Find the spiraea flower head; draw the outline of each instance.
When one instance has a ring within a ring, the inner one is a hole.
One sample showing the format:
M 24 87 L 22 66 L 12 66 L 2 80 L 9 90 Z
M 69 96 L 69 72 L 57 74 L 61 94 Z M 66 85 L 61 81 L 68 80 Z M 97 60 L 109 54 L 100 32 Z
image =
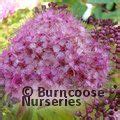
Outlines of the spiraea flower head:
M 36 86 L 41 86 L 45 87 L 50 88 L 56 85 L 59 86 L 63 86 L 68 89 L 70 88 L 85 87 L 96 88 L 100 87 L 103 83 L 107 81 L 107 76 L 110 69 L 109 52 L 97 42 L 93 39 L 82 25 L 79 20 L 78 20 L 70 13 L 68 11 L 60 9 L 56 10 L 52 8 L 37 15 L 32 19 L 26 22 L 20 29 L 14 38 L 12 39 L 11 44 L 8 49 L 3 51 L 2 55 L 0 57 L 0 80 L 5 82 L 5 88 L 8 93 L 11 93 L 13 97 L 19 97 L 18 94 L 24 86 L 32 86 L 36 89 Z

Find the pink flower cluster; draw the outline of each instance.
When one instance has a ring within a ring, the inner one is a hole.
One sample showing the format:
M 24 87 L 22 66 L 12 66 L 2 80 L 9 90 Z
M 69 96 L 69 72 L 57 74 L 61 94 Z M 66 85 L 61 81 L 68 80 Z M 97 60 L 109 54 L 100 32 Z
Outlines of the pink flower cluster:
M 11 46 L 6 51 L 5 49 L 0 57 L 0 80 L 5 81 L 5 87 L 7 92 L 12 94 L 13 97 L 17 95 L 22 88 L 27 85 L 37 88 L 37 86 L 43 86 L 49 88 L 56 86 L 54 85 L 63 86 L 68 89 L 75 87 L 85 87 L 98 88 L 107 80 L 107 76 L 110 68 L 109 65 L 109 54 L 101 45 L 91 38 L 89 34 L 81 24 L 79 20 L 75 19 L 71 14 L 65 11 L 51 9 L 38 15 L 34 18 L 26 22 L 26 24 L 22 26 L 16 36 L 12 40 Z

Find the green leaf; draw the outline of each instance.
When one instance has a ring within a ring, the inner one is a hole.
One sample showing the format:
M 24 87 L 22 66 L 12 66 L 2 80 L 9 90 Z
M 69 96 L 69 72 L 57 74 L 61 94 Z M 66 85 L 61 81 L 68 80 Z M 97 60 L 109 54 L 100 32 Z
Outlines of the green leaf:
M 101 7 L 97 5 L 93 10 L 92 12 L 96 18 L 101 18 L 102 14 L 102 8 Z
M 78 2 L 78 0 L 61 0 L 64 2 L 62 3 L 72 4 L 76 2 Z
M 115 3 L 108 3 L 106 6 L 107 10 L 111 10 L 113 8 L 114 4 Z
M 77 2 L 75 3 L 71 6 L 71 10 L 74 15 L 78 18 L 79 18 L 83 15 L 87 8 L 85 4 L 83 3 Z
M 119 21 L 120 19 L 120 9 L 114 10 L 116 11 L 110 11 L 112 12 L 108 11 L 110 12 L 104 12 L 102 11 L 102 7 L 101 7 L 98 5 L 93 9 L 92 14 L 98 19 L 113 19 L 111 20 Z
M 96 4 L 97 3 L 111 3 L 116 2 L 114 3 L 120 2 L 120 0 L 88 0 L 88 3 Z
M 62 2 L 62 0 L 43 0 L 43 2 Z M 40 0 L 40 2 L 41 2 L 41 1 Z
M 32 119 L 30 120 L 40 120 L 38 116 L 37 110 L 33 108 L 32 111 L 33 109 L 32 115 Z
M 22 117 L 22 119 L 20 120 L 32 120 L 32 112 L 34 112 L 30 109 L 26 111 Z
M 120 20 L 120 9 L 117 10 L 109 13 L 103 13 L 102 16 L 103 19 L 107 19 Z
M 47 108 L 39 109 L 38 113 L 43 119 L 44 120 L 74 120 L 74 116 L 70 113 L 72 112 L 70 112 L 64 108 L 52 107 L 45 107 Z

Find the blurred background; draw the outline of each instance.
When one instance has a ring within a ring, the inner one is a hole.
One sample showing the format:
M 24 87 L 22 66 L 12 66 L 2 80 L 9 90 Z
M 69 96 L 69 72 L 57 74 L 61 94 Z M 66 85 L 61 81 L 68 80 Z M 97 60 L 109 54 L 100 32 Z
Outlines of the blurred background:
M 51 2 L 55 2 L 61 5 L 65 4 L 68 5 L 69 12 L 70 10 L 76 18 L 84 21 L 83 24 L 86 28 L 91 29 L 95 26 L 87 25 L 86 23 L 87 19 L 91 16 L 93 16 L 97 19 L 110 19 L 118 25 L 120 24 L 120 0 L 0 0 L 0 53 L 2 53 L 3 49 L 7 48 L 7 47 L 10 43 L 10 39 L 15 35 L 19 27 L 36 14 L 37 11 L 36 10 L 42 11 L 43 7 L 41 6 L 45 5 L 48 6 L 48 3 Z M 112 76 L 112 80 L 109 84 L 109 85 L 114 84 L 119 84 L 120 82 L 120 75 L 118 70 L 112 71 L 114 73 Z M 46 114 L 52 115 L 54 113 L 50 113 L 50 110 L 48 110 L 47 109 Z M 9 113 L 10 111 L 6 108 L 4 108 L 4 111 Z M 68 118 L 63 118 L 66 120 L 70 119 L 71 115 L 69 114 L 70 115 L 66 115 L 70 117 Z M 19 108 L 17 106 L 12 110 L 15 111 L 15 110 Z M 64 112 L 61 112 L 61 116 L 63 113 Z M 37 118 L 34 120 L 38 120 Z M 8 120 L 8 117 L 7 119 L 4 120 Z M 50 120 L 49 117 L 48 120 Z M 28 114 L 30 113 L 25 113 Z M 68 113 L 64 113 L 67 114 L 68 114 Z M 27 119 L 22 119 L 25 120 Z

